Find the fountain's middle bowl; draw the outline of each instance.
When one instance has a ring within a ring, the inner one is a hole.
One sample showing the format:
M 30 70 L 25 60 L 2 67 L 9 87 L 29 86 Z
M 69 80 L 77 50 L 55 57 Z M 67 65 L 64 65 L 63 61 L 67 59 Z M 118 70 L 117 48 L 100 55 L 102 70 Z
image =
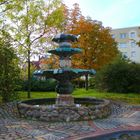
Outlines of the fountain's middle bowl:
M 35 120 L 48 121 L 73 121 L 90 120 L 107 117 L 111 112 L 110 105 L 110 101 L 102 99 L 90 98 L 74 98 L 74 105 L 62 105 L 62 106 L 55 104 L 56 100 L 56 98 L 46 98 L 44 99 L 35 99 L 19 102 L 18 107 L 21 118 L 22 117 Z

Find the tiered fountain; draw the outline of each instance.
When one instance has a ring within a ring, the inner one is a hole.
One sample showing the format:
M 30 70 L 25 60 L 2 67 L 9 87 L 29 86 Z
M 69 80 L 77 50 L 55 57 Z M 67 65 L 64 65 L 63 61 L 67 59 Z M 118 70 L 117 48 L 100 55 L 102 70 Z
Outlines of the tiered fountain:
M 73 91 L 73 86 L 71 82 L 74 79 L 83 76 L 81 75 L 91 74 L 95 74 L 94 70 L 72 69 L 71 66 L 71 56 L 78 53 L 80 53 L 83 51 L 79 48 L 71 48 L 72 44 L 70 43 L 77 41 L 77 36 L 70 34 L 59 34 L 54 37 L 52 41 L 53 41 L 59 44 L 59 47 L 53 50 L 51 50 L 48 52 L 59 56 L 60 60 L 60 67 L 59 69 L 39 70 L 35 71 L 34 74 L 36 76 L 44 76 L 47 78 L 53 78 L 57 80 L 58 81 L 58 85 L 56 87 L 56 91 L 58 94 L 56 99 L 37 99 L 20 102 L 18 106 L 21 117 L 23 117 L 41 120 L 50 121 L 68 121 L 87 120 L 97 118 L 101 118 L 106 116 L 110 114 L 109 103 L 109 101 L 105 100 L 101 100 L 93 98 L 76 98 L 74 99 L 71 94 Z M 54 102 L 50 105 L 52 106 L 46 104 L 50 104 L 50 102 Z
M 48 52 L 59 56 L 60 60 L 60 69 L 45 70 L 40 70 L 35 72 L 34 75 L 41 76 L 46 76 L 46 78 L 55 78 L 58 82 L 59 80 L 57 87 L 56 86 L 56 91 L 58 94 L 57 100 L 56 101 L 56 105 L 62 106 L 60 105 L 66 105 L 71 106 L 69 105 L 74 105 L 74 99 L 71 94 L 73 91 L 73 85 L 71 84 L 71 80 L 79 77 L 86 74 L 95 74 L 95 72 L 94 70 L 90 70 L 72 69 L 71 66 L 71 56 L 73 55 L 81 52 L 81 49 L 77 48 L 71 48 L 71 42 L 73 42 L 77 41 L 77 36 L 76 36 L 69 34 L 59 34 L 54 37 L 52 41 L 53 41 L 59 44 L 59 48 L 52 50 L 51 50 Z

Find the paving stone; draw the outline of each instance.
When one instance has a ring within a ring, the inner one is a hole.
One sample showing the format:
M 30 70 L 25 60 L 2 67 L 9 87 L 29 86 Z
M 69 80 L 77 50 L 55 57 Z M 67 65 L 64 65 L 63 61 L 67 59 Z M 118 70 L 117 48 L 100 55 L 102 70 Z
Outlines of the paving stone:
M 46 140 L 59 140 L 63 138 L 64 137 L 59 136 L 61 137 L 57 136 L 56 136 L 52 134 L 47 134 L 42 137 L 43 138 Z
M 138 111 L 138 105 L 137 107 L 137 111 L 133 110 L 134 106 L 129 106 L 125 104 L 112 103 L 112 112 L 111 116 L 105 119 L 90 121 L 91 125 L 90 125 L 88 121 L 74 122 L 54 122 L 56 123 L 48 122 L 41 122 L 37 121 L 20 119 L 19 116 L 17 109 L 16 103 L 12 103 L 6 104 L 0 107 L 0 140 L 57 140 L 66 139 L 75 136 L 79 136 L 84 134 L 86 135 L 89 133 L 96 133 L 96 128 L 99 128 L 101 132 L 102 131 L 107 129 L 110 130 L 115 128 L 116 129 L 123 125 L 124 126 L 128 125 L 133 126 L 140 126 L 140 111 Z M 95 127 L 92 126 L 95 124 Z

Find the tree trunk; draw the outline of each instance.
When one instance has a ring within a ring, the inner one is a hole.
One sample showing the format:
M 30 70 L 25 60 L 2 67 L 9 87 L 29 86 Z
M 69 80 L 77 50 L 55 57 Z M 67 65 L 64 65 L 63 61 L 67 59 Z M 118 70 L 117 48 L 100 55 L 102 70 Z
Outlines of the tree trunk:
M 28 50 L 28 90 L 27 97 L 30 98 L 31 98 L 30 92 L 31 90 L 31 78 L 30 65 L 30 50 Z
M 88 74 L 86 74 L 85 77 L 85 89 L 88 90 Z

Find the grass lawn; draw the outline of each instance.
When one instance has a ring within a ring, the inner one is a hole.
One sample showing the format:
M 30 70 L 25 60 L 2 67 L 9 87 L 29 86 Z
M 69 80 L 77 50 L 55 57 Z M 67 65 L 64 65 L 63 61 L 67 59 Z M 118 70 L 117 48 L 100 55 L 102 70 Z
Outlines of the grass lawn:
M 110 93 L 100 92 L 93 89 L 89 89 L 87 92 L 85 89 L 77 89 L 73 92 L 73 96 L 76 97 L 92 97 L 101 98 L 114 100 L 119 101 L 125 102 L 131 104 L 139 104 L 140 106 L 140 94 L 134 93 L 136 94 L 132 93 L 125 94 L 123 93 Z M 32 99 L 35 98 L 51 98 L 56 97 L 56 93 L 54 92 L 31 92 L 31 95 Z M 20 100 L 26 100 L 27 98 L 27 92 L 19 92 Z

